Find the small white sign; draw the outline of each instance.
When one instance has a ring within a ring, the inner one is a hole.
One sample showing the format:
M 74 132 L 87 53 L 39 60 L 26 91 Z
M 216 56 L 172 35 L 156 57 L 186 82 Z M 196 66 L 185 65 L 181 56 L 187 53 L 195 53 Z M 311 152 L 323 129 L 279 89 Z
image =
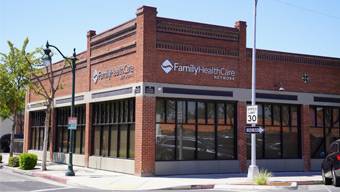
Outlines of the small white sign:
M 68 117 L 68 129 L 71 130 L 76 130 L 77 128 L 77 118 L 75 117 Z
M 257 105 L 253 105 L 251 106 L 247 106 L 246 122 L 248 124 L 257 124 L 258 122 L 258 107 Z

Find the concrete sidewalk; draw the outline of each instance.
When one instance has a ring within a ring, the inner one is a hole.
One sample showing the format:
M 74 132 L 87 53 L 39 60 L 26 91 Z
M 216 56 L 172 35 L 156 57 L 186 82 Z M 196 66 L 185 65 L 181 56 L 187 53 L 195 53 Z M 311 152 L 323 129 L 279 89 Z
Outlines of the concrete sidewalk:
M 245 174 L 216 174 L 194 175 L 178 175 L 154 177 L 139 177 L 132 175 L 100 170 L 74 166 L 74 169 L 76 176 L 72 177 L 66 177 L 65 172 L 67 169 L 67 165 L 61 164 L 48 163 L 48 170 L 44 172 L 40 171 L 40 162 L 36 168 L 37 169 L 26 171 L 15 168 L 10 168 L 5 166 L 4 168 L 12 170 L 14 172 L 48 179 L 73 186 L 77 186 L 93 188 L 105 190 L 141 190 L 164 189 L 202 189 L 206 188 L 225 189 L 233 189 L 237 187 L 243 188 L 253 186 L 251 189 L 255 189 L 253 185 L 247 179 Z M 314 172 L 288 172 L 286 173 L 273 173 L 272 181 L 284 181 L 297 182 L 301 184 L 312 184 L 321 182 L 321 178 L 320 173 Z M 7 158 L 4 154 L 3 162 L 7 162 Z

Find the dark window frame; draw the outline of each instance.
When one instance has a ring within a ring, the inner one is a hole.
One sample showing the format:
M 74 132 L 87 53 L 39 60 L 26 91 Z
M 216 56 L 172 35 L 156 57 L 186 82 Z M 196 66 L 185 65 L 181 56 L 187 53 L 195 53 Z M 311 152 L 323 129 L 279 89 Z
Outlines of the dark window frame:
M 280 156 L 276 158 L 271 157 L 267 157 L 266 148 L 266 130 L 263 134 L 259 134 L 255 137 L 257 138 L 261 138 L 262 140 L 262 151 L 261 156 L 257 156 L 258 159 L 301 159 L 302 155 L 301 150 L 302 143 L 301 145 L 301 115 L 300 110 L 301 112 L 301 106 L 296 104 L 276 103 L 263 102 L 259 102 L 255 104 L 257 105 L 261 105 L 262 109 L 262 123 L 256 125 L 261 126 L 265 129 L 265 128 L 269 126 L 270 127 L 276 127 L 280 128 Z M 286 154 L 284 154 L 283 129 L 286 128 L 293 128 L 293 127 L 297 129 L 298 133 L 297 133 L 298 152 L 296 157 L 288 158 L 283 156 Z M 280 121 L 279 125 L 275 125 L 274 120 L 274 113 L 273 113 L 275 104 L 276 105 L 278 105 L 280 109 Z M 282 108 L 285 106 L 289 107 L 288 108 L 288 126 L 283 125 L 283 112 Z M 269 125 L 267 122 L 265 116 L 265 105 L 270 105 L 271 117 L 271 122 Z M 296 107 L 297 111 L 296 110 L 297 116 L 297 124 L 296 126 L 292 126 L 292 113 L 291 109 L 292 107 Z M 250 139 L 247 139 L 248 150 L 249 148 Z M 250 159 L 249 153 L 248 151 L 247 158 Z
M 174 124 L 175 148 L 174 156 L 173 160 L 166 160 L 154 159 L 157 161 L 194 161 L 198 160 L 200 161 L 223 160 L 237 160 L 238 158 L 237 149 L 238 151 L 237 140 L 237 101 L 216 100 L 198 99 L 175 98 L 161 97 L 156 97 L 157 101 L 161 99 L 164 106 L 165 116 L 164 121 L 158 121 L 156 120 L 155 124 Z M 178 132 L 177 126 L 178 124 L 187 125 L 195 125 L 195 156 L 193 160 L 181 160 L 177 159 L 177 130 Z M 198 125 L 214 125 L 214 136 L 215 140 L 214 143 L 215 149 L 215 154 L 213 159 L 205 160 L 207 159 L 197 159 L 198 154 L 197 150 L 198 146 Z M 218 141 L 216 140 L 217 136 L 217 130 L 219 125 L 231 126 L 233 130 L 233 158 L 218 158 L 217 153 L 218 155 Z M 186 121 L 183 123 L 177 123 L 177 101 L 184 101 L 186 108 Z M 168 122 L 168 109 L 167 103 L 169 100 L 174 101 L 175 111 L 175 122 Z M 195 102 L 195 123 L 188 123 L 188 102 Z M 198 123 L 198 102 L 203 102 L 205 106 L 205 123 Z M 217 116 L 218 118 L 217 111 L 217 103 L 224 103 L 224 116 L 225 116 L 223 124 L 218 124 Z M 215 112 L 214 117 L 214 123 L 208 123 L 207 114 L 207 109 L 208 103 L 213 103 Z M 228 111 L 227 109 L 228 105 L 233 106 L 233 124 L 228 123 Z M 157 150 L 157 142 L 156 141 L 155 146 Z M 154 156 L 157 157 L 157 154 Z M 157 153 L 156 149 L 155 153 Z
M 92 110 L 91 112 L 93 115 L 91 127 L 92 135 L 91 156 L 101 156 L 109 158 L 128 159 L 134 159 L 134 155 L 132 158 L 130 150 L 133 150 L 134 154 L 134 148 L 131 148 L 130 143 L 136 138 L 130 138 L 132 129 L 135 132 L 135 98 L 128 98 L 124 99 L 108 101 L 92 103 Z M 121 157 L 122 152 L 120 151 L 121 139 L 121 126 L 126 126 L 127 132 L 126 147 L 124 152 L 126 155 L 126 157 Z M 106 152 L 107 156 L 103 156 L 103 135 L 104 129 L 108 129 L 108 140 L 107 142 L 108 146 Z M 100 129 L 99 155 L 95 155 L 95 133 L 96 129 Z M 117 137 L 115 142 L 116 146 L 115 155 L 111 154 L 112 149 L 113 149 L 111 145 L 112 139 L 111 135 L 114 130 L 117 130 Z
M 327 130 L 338 129 L 338 134 L 337 138 L 340 138 L 340 123 L 338 123 L 338 126 L 334 126 L 334 114 L 333 116 L 334 110 L 337 110 L 338 112 L 338 118 L 340 121 L 340 107 L 336 106 L 327 106 L 313 105 L 309 107 L 311 108 L 310 109 L 314 111 L 314 125 L 313 125 L 310 127 L 311 129 L 316 128 L 321 128 L 323 129 L 322 142 L 317 149 L 318 150 L 313 150 L 312 147 L 312 142 L 311 140 L 310 150 L 311 148 L 310 158 L 313 159 L 321 159 L 320 154 L 316 154 L 316 153 L 319 149 L 324 152 L 326 152 L 327 151 L 329 146 L 326 146 L 326 139 L 327 141 L 326 132 Z M 318 126 L 317 108 L 322 108 L 322 125 L 324 126 Z M 325 110 L 327 109 L 331 110 L 330 115 L 331 126 L 329 127 L 326 126 L 326 116 L 325 118 L 326 113 Z M 310 137 L 312 136 L 310 133 Z M 332 142 L 331 140 L 330 144 Z M 322 146 L 323 144 L 323 148 Z
M 55 108 L 56 115 L 55 116 L 56 119 L 55 124 L 56 133 L 55 136 L 55 141 L 54 152 L 64 153 L 68 153 L 69 151 L 70 137 L 70 130 L 68 130 L 68 118 L 70 115 L 70 106 L 67 106 L 63 107 L 59 107 Z M 75 109 L 75 117 L 77 117 L 77 129 L 74 133 L 74 139 L 73 152 L 77 154 L 83 154 L 84 154 L 85 150 L 84 148 L 85 144 L 85 137 L 86 113 L 86 108 L 85 104 L 80 104 L 82 105 L 76 105 L 74 111 Z M 77 132 L 80 131 L 80 140 L 79 153 L 76 150 Z M 64 133 L 67 132 L 67 146 L 64 146 L 63 140 L 64 138 Z M 57 134 L 60 133 L 62 134 Z
M 43 142 L 41 139 L 41 133 L 42 131 L 44 135 L 45 120 L 46 112 L 45 110 L 41 110 L 37 111 L 31 111 L 30 114 L 31 125 L 30 128 L 30 147 L 29 145 L 30 150 L 42 150 L 43 146 Z M 49 138 L 48 136 L 48 140 L 49 142 Z M 48 145 L 49 147 L 49 143 L 48 141 Z

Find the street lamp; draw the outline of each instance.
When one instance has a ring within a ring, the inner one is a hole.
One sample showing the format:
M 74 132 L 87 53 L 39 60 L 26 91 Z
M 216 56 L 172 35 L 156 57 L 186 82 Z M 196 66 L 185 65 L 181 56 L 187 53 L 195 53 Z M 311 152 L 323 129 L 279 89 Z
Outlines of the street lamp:
M 51 65 L 52 63 L 51 52 L 50 47 L 56 49 L 65 60 L 65 62 L 69 60 L 71 60 L 72 75 L 72 92 L 71 111 L 71 117 L 75 117 L 74 109 L 75 97 L 75 79 L 76 59 L 77 61 L 75 49 L 73 49 L 73 56 L 71 57 L 66 57 L 56 46 L 52 45 L 51 46 L 47 40 L 46 47 L 44 50 L 44 55 L 42 59 L 44 65 Z M 75 176 L 75 174 L 73 170 L 73 159 L 74 131 L 73 129 L 70 129 L 70 139 L 69 144 L 70 142 L 69 149 L 69 156 L 68 169 L 66 173 L 64 174 L 67 176 Z
M 252 59 L 252 81 L 251 100 L 251 104 L 253 107 L 256 103 L 256 20 L 257 4 L 258 0 L 255 0 L 254 9 L 254 19 L 253 40 Z M 256 135 L 257 134 L 253 133 L 251 135 L 251 163 L 249 167 L 248 168 L 248 173 L 247 177 L 250 179 L 254 179 L 259 173 L 259 170 L 256 164 Z M 255 127 L 256 125 L 257 124 L 252 124 L 252 127 Z

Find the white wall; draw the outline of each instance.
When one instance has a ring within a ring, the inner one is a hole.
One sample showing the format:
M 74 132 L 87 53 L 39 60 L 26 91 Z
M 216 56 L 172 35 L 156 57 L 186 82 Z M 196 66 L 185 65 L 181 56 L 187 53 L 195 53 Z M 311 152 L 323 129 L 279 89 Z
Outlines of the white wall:
M 13 122 L 9 119 L 5 119 L 5 120 L 0 119 L 0 137 L 6 134 L 12 133 L 11 132 L 11 130 Z

